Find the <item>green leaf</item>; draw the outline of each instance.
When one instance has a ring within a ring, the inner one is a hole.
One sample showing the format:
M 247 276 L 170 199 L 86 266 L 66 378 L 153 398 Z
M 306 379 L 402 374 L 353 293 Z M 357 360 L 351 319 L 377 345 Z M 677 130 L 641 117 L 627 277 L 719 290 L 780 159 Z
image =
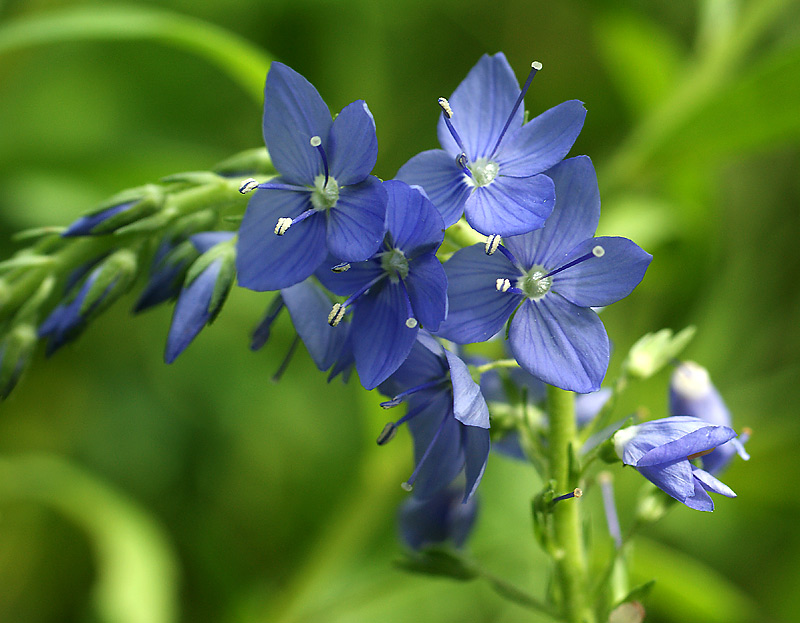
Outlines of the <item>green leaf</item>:
M 673 36 L 658 25 L 638 15 L 616 12 L 600 18 L 595 30 L 597 44 L 607 70 L 633 114 L 638 117 L 655 106 L 668 95 L 674 87 L 678 69 L 683 63 L 683 53 Z
M 94 551 L 97 567 L 97 581 L 94 588 L 93 600 L 99 620 L 120 623 L 172 623 L 177 620 L 178 608 L 176 556 L 157 522 L 116 491 L 89 474 L 57 458 L 43 455 L 0 458 L 0 503 L 19 500 L 29 500 L 43 504 L 58 511 L 85 531 Z
M 404 558 L 396 562 L 397 566 L 407 571 L 429 575 L 440 576 L 463 581 L 475 579 L 479 574 L 458 555 L 448 550 L 439 548 L 430 548 L 416 554 L 409 554 Z
M 150 40 L 184 49 L 206 59 L 231 77 L 260 105 L 263 101 L 263 86 L 266 73 L 272 59 L 265 52 L 232 32 L 198 19 L 167 11 L 139 6 L 107 6 L 93 4 L 43 13 L 8 21 L 0 27 L 0 55 L 34 46 L 69 41 L 116 40 Z

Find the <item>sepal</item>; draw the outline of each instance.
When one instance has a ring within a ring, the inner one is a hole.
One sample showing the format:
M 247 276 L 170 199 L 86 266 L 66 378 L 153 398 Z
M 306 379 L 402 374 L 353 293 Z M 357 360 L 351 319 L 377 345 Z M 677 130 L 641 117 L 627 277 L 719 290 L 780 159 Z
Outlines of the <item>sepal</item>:
M 631 348 L 623 365 L 623 371 L 632 377 L 646 379 L 657 373 L 670 361 L 678 356 L 693 338 L 696 331 L 695 326 L 688 326 L 676 334 L 670 329 L 666 329 L 653 333 L 648 333 L 638 340 Z
M 121 249 L 106 258 L 92 274 L 93 278 L 79 309 L 80 315 L 85 316 L 90 312 L 94 314 L 98 313 L 106 308 L 124 293 L 132 285 L 137 273 L 138 261 L 135 253 L 129 249 Z

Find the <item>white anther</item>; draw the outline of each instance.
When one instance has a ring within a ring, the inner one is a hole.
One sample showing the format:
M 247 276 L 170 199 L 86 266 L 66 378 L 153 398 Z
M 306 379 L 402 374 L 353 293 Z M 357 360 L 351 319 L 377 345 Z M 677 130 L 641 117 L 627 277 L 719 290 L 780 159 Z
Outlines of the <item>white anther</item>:
M 329 325 L 333 327 L 337 326 L 341 321 L 344 316 L 346 309 L 341 303 L 335 303 L 332 308 L 327 320 Z
M 404 490 L 410 493 L 413 489 L 413 485 L 407 482 L 402 482 L 400 486 Z
M 596 257 L 602 257 L 605 253 L 605 251 L 603 247 L 599 245 L 596 245 L 592 250 L 592 254 Z
M 248 178 L 242 182 L 239 188 L 239 192 L 242 194 L 246 194 L 251 192 L 255 190 L 258 186 L 258 182 L 253 178 Z
M 488 256 L 494 254 L 500 244 L 502 240 L 500 235 L 495 234 L 489 236 L 486 241 L 485 246 L 485 252 Z
M 310 145 L 315 148 L 321 145 L 321 138 L 318 136 L 312 136 L 310 140 Z
M 342 273 L 348 271 L 351 267 L 352 266 L 348 263 L 342 263 L 344 264 L 339 264 L 331 268 L 331 271 L 335 273 Z
M 418 322 L 415 318 L 411 317 L 410 317 L 405 321 L 405 325 L 409 328 L 412 329 L 417 327 L 418 326 Z
M 447 99 L 443 97 L 438 98 L 438 102 L 440 106 L 448 118 L 450 118 L 453 116 L 453 112 L 451 108 Z
M 538 71 L 542 69 L 542 63 L 538 61 L 534 61 L 531 65 L 533 69 L 534 69 Z
M 512 286 L 509 279 L 498 278 L 496 281 L 496 289 L 501 292 L 505 292 Z
M 292 219 L 287 217 L 283 217 L 278 219 L 274 231 L 275 234 L 281 236 L 285 234 L 287 230 L 291 227 L 292 223 Z

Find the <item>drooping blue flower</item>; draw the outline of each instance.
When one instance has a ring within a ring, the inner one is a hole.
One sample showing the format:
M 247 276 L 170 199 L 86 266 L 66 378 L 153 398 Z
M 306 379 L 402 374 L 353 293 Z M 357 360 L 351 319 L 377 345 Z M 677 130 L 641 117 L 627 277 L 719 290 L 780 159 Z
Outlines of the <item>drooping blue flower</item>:
M 612 438 L 617 456 L 627 465 L 633 466 L 646 478 L 675 499 L 696 510 L 713 511 L 714 504 L 708 492 L 714 492 L 729 497 L 736 497 L 735 493 L 726 485 L 707 472 L 694 465 L 689 461 L 722 445 L 737 436 L 735 431 L 727 426 L 713 425 L 694 417 L 686 416 L 674 416 L 648 422 L 620 430 Z
M 693 416 L 711 424 L 726 426 L 731 426 L 731 415 L 720 394 L 711 382 L 707 370 L 695 362 L 687 361 L 679 364 L 672 375 L 669 390 L 669 407 L 671 415 L 684 415 Z M 716 448 L 710 453 L 702 457 L 703 468 L 711 474 L 718 474 L 726 467 L 737 453 L 745 460 L 749 460 L 749 456 L 743 446 L 744 439 L 731 439 L 730 441 Z
M 444 237 L 444 227 L 441 217 L 429 200 L 418 190 L 400 181 L 391 180 L 384 183 L 389 199 L 386 212 L 386 235 L 381 250 L 368 261 L 337 268 L 338 272 L 322 269 L 317 274 L 324 285 L 334 293 L 349 297 L 344 303 L 335 305 L 328 320 L 332 326 L 338 324 L 348 308 L 352 307 L 351 339 L 356 368 L 363 386 L 371 390 L 390 376 L 403 362 L 414 344 L 420 324 L 431 331 L 437 330 L 447 314 L 447 279 L 443 268 L 435 254 Z
M 174 311 L 167 339 L 164 358 L 167 363 L 172 363 L 188 346 L 206 325 L 214 320 L 222 307 L 233 282 L 233 251 L 229 244 L 235 234 L 232 232 L 217 231 L 195 234 L 189 238 L 201 255 L 189 271 L 186 283 L 180 293 Z
M 442 149 L 425 151 L 412 158 L 398 171 L 397 178 L 423 187 L 431 200 L 441 212 L 446 226 L 453 225 L 464 213 L 471 227 L 486 235 L 512 235 L 525 233 L 541 227 L 554 208 L 554 184 L 545 172 L 565 157 L 582 129 L 586 113 L 581 102 L 574 100 L 565 102 L 545 112 L 524 125 L 523 98 L 540 64 L 536 62 L 522 90 L 505 56 L 499 53 L 494 56 L 484 55 L 448 100 L 440 99 L 443 112 L 438 125 L 438 136 Z
M 490 447 L 488 408 L 479 387 L 473 380 L 466 365 L 454 354 L 446 350 L 426 331 L 420 331 L 405 363 L 386 381 L 378 388 L 382 393 L 393 398 L 381 405 L 388 408 L 407 402 L 408 408 L 405 417 L 386 425 L 377 442 L 382 445 L 391 439 L 400 425 L 407 423 L 413 438 L 416 468 L 404 485 L 405 489 L 412 490 L 418 499 L 428 499 L 445 489 L 463 471 L 465 480 L 463 502 L 468 501 L 474 493 L 484 472 Z
M 365 103 L 359 100 L 345 107 L 333 122 L 327 107 L 317 91 L 305 78 L 285 65 L 274 61 L 266 80 L 263 135 L 273 163 L 282 176 L 263 184 L 245 183 L 242 191 L 258 188 L 248 205 L 240 230 L 237 251 L 238 280 L 241 286 L 257 291 L 276 290 L 296 284 L 310 276 L 330 253 L 341 261 L 364 261 L 375 252 L 383 239 L 386 193 L 378 179 L 370 174 L 378 155 L 374 120 Z
M 448 487 L 429 498 L 423 500 L 413 495 L 403 501 L 398 513 L 398 525 L 401 538 L 410 549 L 418 551 L 428 547 L 450 543 L 457 548 L 461 548 L 469 537 L 475 522 L 478 509 L 477 496 L 471 497 L 466 503 L 462 503 L 462 493 L 454 487 Z
M 609 341 L 603 323 L 591 308 L 608 305 L 627 296 L 642 279 L 652 257 L 631 241 L 620 237 L 593 237 L 599 219 L 600 201 L 595 171 L 588 157 L 581 156 L 563 161 L 546 173 L 554 180 L 558 199 L 554 210 L 542 229 L 523 235 L 504 238 L 504 246 L 488 240 L 486 248 L 497 252 L 487 256 L 483 244 L 458 250 L 445 265 L 448 282 L 449 314 L 437 334 L 458 343 L 485 341 L 498 332 L 511 317 L 508 334 L 511 353 L 523 368 L 546 383 L 580 393 L 597 392 L 606 373 L 609 360 Z
M 254 332 L 251 348 L 257 350 L 262 347 L 267 340 L 273 323 L 284 306 L 289 313 L 296 332 L 308 351 L 312 359 L 320 371 L 328 370 L 342 357 L 349 329 L 349 323 L 343 323 L 331 328 L 326 319 L 331 307 L 330 298 L 322 289 L 309 279 L 288 288 L 284 288 L 271 304 L 264 318 Z

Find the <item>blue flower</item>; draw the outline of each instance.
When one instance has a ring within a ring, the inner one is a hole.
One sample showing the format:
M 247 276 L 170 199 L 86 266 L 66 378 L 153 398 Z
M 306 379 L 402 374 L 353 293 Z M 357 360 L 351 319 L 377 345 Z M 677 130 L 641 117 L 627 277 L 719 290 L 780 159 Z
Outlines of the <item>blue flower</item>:
M 442 213 L 446 227 L 452 225 L 465 213 L 470 226 L 484 234 L 516 235 L 540 228 L 554 207 L 554 184 L 544 172 L 566 156 L 582 128 L 586 113 L 581 102 L 575 100 L 565 102 L 545 112 L 524 125 L 523 98 L 540 64 L 536 62 L 521 91 L 513 71 L 502 52 L 493 56 L 484 55 L 448 100 L 439 100 L 443 110 L 438 127 L 438 136 L 442 149 L 422 152 L 407 162 L 398 172 L 397 178 L 423 187 L 431 200 Z
M 190 269 L 187 279 L 176 304 L 168 334 L 164 358 L 167 363 L 172 363 L 188 346 L 205 326 L 214 320 L 221 309 L 233 281 L 233 258 L 230 243 L 235 233 L 219 231 L 194 234 L 190 239 L 201 255 Z
M 696 510 L 713 511 L 714 504 L 707 492 L 713 492 L 729 497 L 736 497 L 735 493 L 723 483 L 707 472 L 691 464 L 691 460 L 720 446 L 737 436 L 735 431 L 726 426 L 712 425 L 697 418 L 688 416 L 675 416 L 647 422 L 618 431 L 612 439 L 617 456 L 627 465 L 633 466 L 646 478 L 675 499 Z
M 678 364 L 672 376 L 669 391 L 669 407 L 671 415 L 682 415 L 693 416 L 711 424 L 726 426 L 731 426 L 731 415 L 721 396 L 711 382 L 707 370 L 698 364 L 689 361 Z M 703 468 L 711 474 L 718 474 L 726 467 L 737 453 L 745 460 L 749 460 L 749 456 L 742 445 L 743 439 L 731 439 L 730 441 L 716 448 L 710 453 L 702 457 Z
M 330 297 L 310 279 L 290 287 L 282 289 L 270 306 L 262 321 L 254 332 L 251 348 L 257 350 L 262 347 L 267 340 L 273 323 L 282 309 L 287 308 L 296 331 L 319 370 L 324 371 L 332 367 L 341 357 L 346 343 L 350 323 L 342 323 L 332 328 L 326 320 L 331 304 Z
M 281 173 L 280 177 L 260 185 L 249 203 L 240 230 L 237 251 L 237 268 L 240 286 L 259 291 L 276 290 L 296 284 L 311 275 L 330 253 L 341 261 L 364 261 L 374 253 L 383 239 L 386 193 L 378 179 L 370 174 L 378 155 L 374 120 L 365 103 L 359 100 L 345 107 L 333 122 L 326 105 L 316 90 L 307 80 L 285 65 L 274 61 L 266 80 L 263 135 L 274 166 Z M 246 183 L 242 190 L 252 188 Z
M 589 157 L 580 156 L 561 162 L 547 172 L 554 181 L 558 199 L 556 207 L 542 229 L 527 234 L 505 238 L 493 255 L 486 255 L 482 244 L 458 250 L 445 265 L 448 282 L 449 314 L 437 334 L 458 343 L 485 341 L 498 332 L 511 317 L 508 334 L 512 354 L 523 368 L 546 383 L 582 394 L 599 390 L 609 362 L 609 341 L 603 323 L 591 308 L 608 305 L 627 296 L 642 279 L 652 257 L 627 238 L 593 236 L 599 220 L 600 200 L 595 173 Z M 494 250 L 491 237 L 486 249 Z
M 441 492 L 463 471 L 465 479 L 463 502 L 468 501 L 474 493 L 483 475 L 490 447 L 488 408 L 478 386 L 473 380 L 466 365 L 454 354 L 446 350 L 427 332 L 420 331 L 407 360 L 379 389 L 383 394 L 394 397 L 381 405 L 388 408 L 407 402 L 409 409 L 403 418 L 386 426 L 377 441 L 381 445 L 389 441 L 400 425 L 407 423 L 413 437 L 416 467 L 412 475 L 403 485 L 406 490 L 414 489 L 414 496 L 420 499 L 427 499 Z
M 478 506 L 475 495 L 465 503 L 461 503 L 462 494 L 453 487 L 447 487 L 426 500 L 412 495 L 402 503 L 398 513 L 399 532 L 402 539 L 409 548 L 418 551 L 431 546 L 441 545 L 450 542 L 457 548 L 463 547 L 476 521 Z
M 431 332 L 437 330 L 447 314 L 447 279 L 443 268 L 435 254 L 444 237 L 444 229 L 441 217 L 432 204 L 421 192 L 400 181 L 383 182 L 389 197 L 386 214 L 386 234 L 382 249 L 368 261 L 335 268 L 338 272 L 322 270 L 317 273 L 324 285 L 336 294 L 349 297 L 344 303 L 335 305 L 328 319 L 331 325 L 337 325 L 349 307 L 353 307 L 351 335 L 353 354 L 362 386 L 371 390 L 390 376 L 403 362 L 414 344 L 420 323 Z

